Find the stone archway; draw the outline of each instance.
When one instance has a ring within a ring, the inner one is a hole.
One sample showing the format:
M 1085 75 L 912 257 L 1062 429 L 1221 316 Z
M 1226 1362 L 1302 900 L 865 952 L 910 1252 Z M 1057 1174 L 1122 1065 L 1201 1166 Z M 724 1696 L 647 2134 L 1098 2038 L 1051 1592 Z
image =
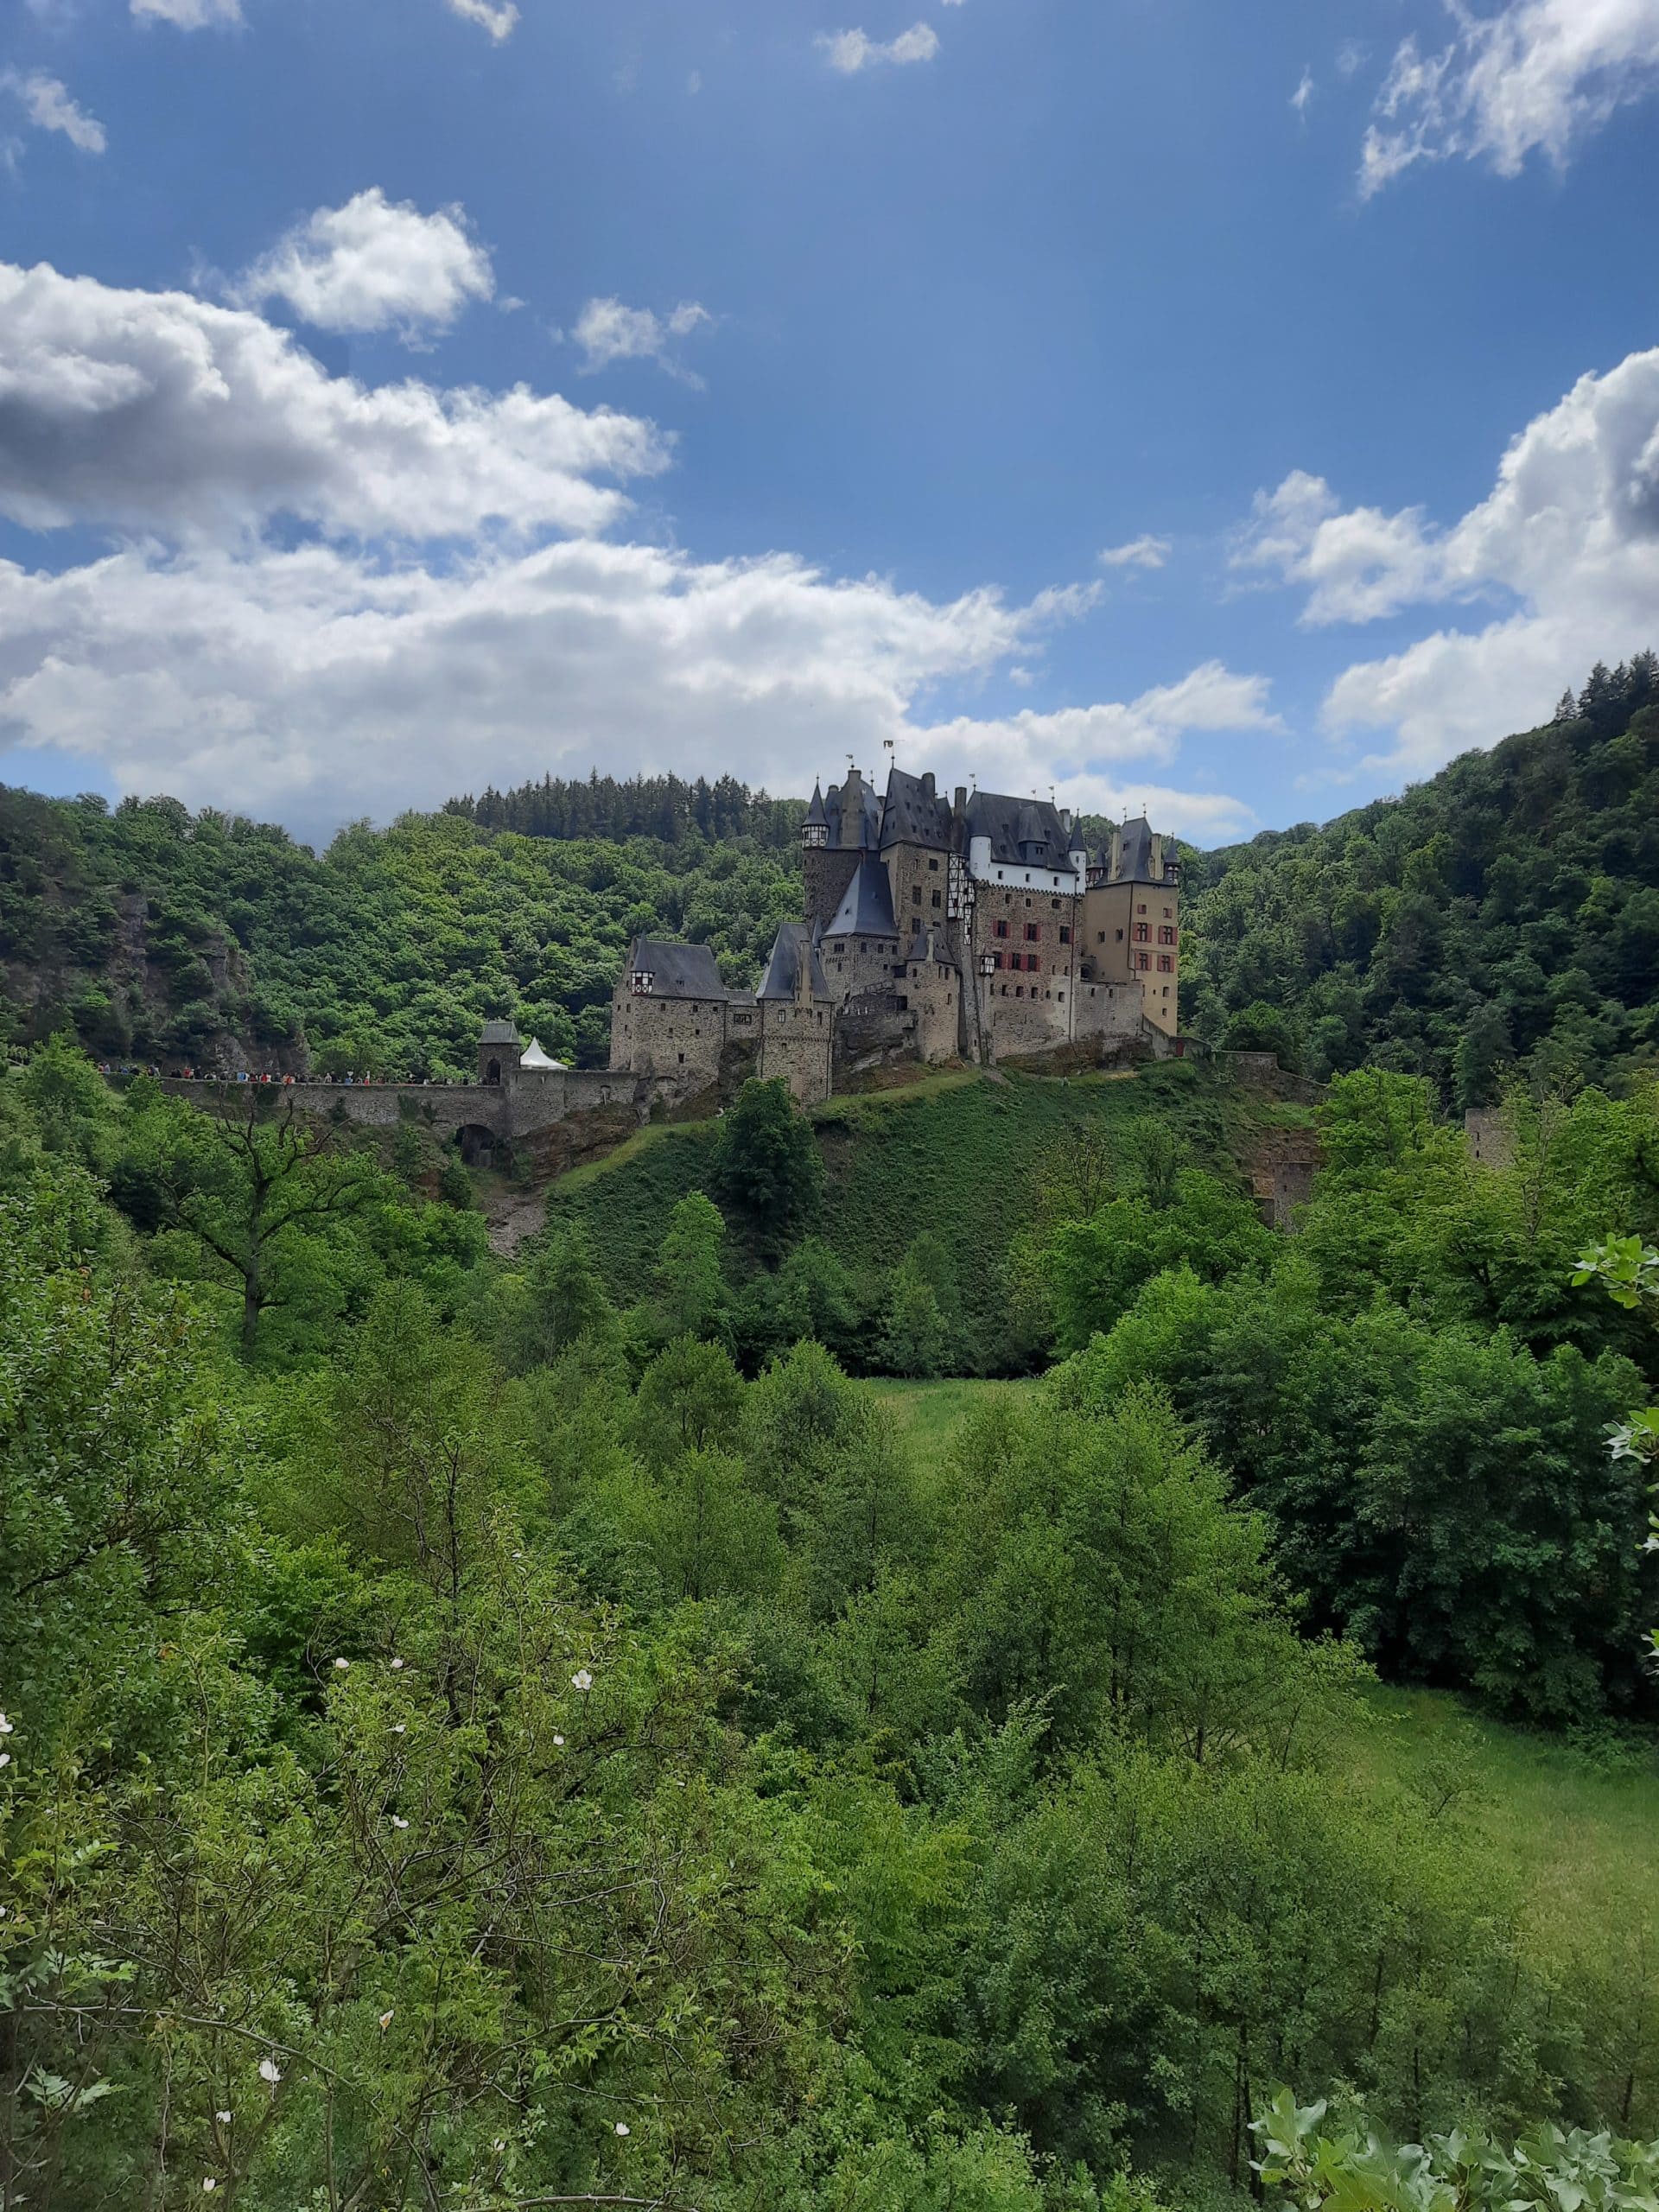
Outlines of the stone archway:
M 456 1141 L 463 1163 L 469 1167 L 492 1168 L 496 1165 L 499 1140 L 493 1130 L 479 1123 L 464 1123 L 456 1132 Z

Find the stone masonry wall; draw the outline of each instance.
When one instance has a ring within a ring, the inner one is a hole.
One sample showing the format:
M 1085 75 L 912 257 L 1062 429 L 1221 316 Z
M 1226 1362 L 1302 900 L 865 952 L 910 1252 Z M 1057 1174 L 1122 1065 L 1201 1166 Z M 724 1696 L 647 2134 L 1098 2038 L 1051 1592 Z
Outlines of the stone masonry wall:
M 678 999 L 631 992 L 626 974 L 613 995 L 611 1069 L 639 1075 L 667 1076 L 689 1091 L 702 1089 L 716 1081 L 727 1035 L 728 1009 L 724 1001 Z
M 803 1105 L 820 1103 L 830 1096 L 834 1027 L 831 1006 L 822 1000 L 804 1007 L 791 1001 L 766 1000 L 760 1002 L 761 1032 L 760 1069 L 763 1079 L 786 1078 L 792 1096 Z

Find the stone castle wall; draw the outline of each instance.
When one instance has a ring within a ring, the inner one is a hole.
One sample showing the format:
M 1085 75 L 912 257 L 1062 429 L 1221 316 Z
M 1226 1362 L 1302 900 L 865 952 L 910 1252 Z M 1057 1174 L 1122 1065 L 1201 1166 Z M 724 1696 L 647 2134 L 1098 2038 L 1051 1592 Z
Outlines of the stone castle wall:
M 765 1000 L 760 1002 L 760 1072 L 764 1079 L 785 1078 L 792 1096 L 802 1105 L 818 1104 L 830 1096 L 835 1029 L 831 1006 L 821 1000 L 804 1006 L 791 1000 Z
M 668 1077 L 689 1093 L 716 1082 L 734 1010 L 723 1001 L 677 999 L 631 991 L 626 969 L 613 998 L 611 1070 L 636 1075 Z
M 826 928 L 833 919 L 862 856 L 857 849 L 807 848 L 803 854 L 804 887 L 804 918 L 808 924 L 818 923 Z

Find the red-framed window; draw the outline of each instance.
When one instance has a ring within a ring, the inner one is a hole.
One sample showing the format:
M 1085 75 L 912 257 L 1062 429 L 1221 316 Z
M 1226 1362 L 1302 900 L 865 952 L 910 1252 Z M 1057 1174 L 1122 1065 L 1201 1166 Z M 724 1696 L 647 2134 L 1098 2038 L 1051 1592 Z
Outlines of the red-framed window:
M 995 926 L 995 933 L 1000 938 L 1006 938 L 1009 933 L 1009 922 L 1005 918 L 996 920 Z
M 1158 933 L 1158 943 L 1162 945 L 1174 945 L 1177 942 L 1177 931 L 1173 926 L 1160 925 Z
M 1137 944 L 1143 944 L 1150 941 L 1150 928 L 1148 924 L 1138 922 L 1133 925 L 1133 941 Z
M 1058 936 L 1058 942 L 1064 945 L 1069 945 L 1071 941 L 1071 931 L 1070 926 L 1063 925 L 1059 926 Z
M 1160 973 L 1173 973 L 1175 964 L 1173 956 L 1160 953 L 1158 957 L 1158 969 Z
M 1041 924 L 1033 922 L 1029 922 L 1025 925 L 1025 937 L 1027 943 L 1041 941 Z
M 1134 963 L 1137 970 L 1145 970 L 1149 969 L 1151 964 L 1151 955 L 1142 950 L 1134 954 Z

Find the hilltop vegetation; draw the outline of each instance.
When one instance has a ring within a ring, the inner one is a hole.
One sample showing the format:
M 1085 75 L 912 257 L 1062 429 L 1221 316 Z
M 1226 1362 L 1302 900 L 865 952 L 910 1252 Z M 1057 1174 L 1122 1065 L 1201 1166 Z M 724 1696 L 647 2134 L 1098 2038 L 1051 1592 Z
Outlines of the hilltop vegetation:
M 1025 1183 L 1005 1266 L 1052 1287 L 1067 1240 L 1101 1247 L 1033 1327 L 1087 1340 L 1039 1381 L 983 1391 L 948 1436 L 909 1433 L 815 1340 L 838 1294 L 813 1212 L 832 1203 L 819 1141 L 776 1086 L 755 1085 L 715 1132 L 708 1185 L 671 1202 L 648 1282 L 620 1309 L 571 1218 L 505 1268 L 416 1147 L 334 1129 L 297 1147 L 270 1093 L 251 1092 L 244 1126 L 208 1125 L 142 1081 L 118 1096 L 59 1045 L 0 1080 L 0 2183 L 12 2200 L 100 2212 L 223 2199 L 251 2212 L 615 2202 L 747 2212 L 1198 2212 L 1252 2186 L 1250 2120 L 1281 2082 L 1393 2134 L 1474 2129 L 1484 2208 L 1518 2135 L 1539 2202 L 1637 2207 L 1659 2152 L 1548 2136 L 1543 2123 L 1659 2132 L 1659 2049 L 1651 2032 L 1654 1848 L 1605 1790 L 1586 1799 L 1586 1904 L 1480 1784 L 1502 1769 L 1429 1727 L 1377 1736 L 1371 1674 L 1462 1683 L 1493 1706 L 1576 1726 L 1581 1756 L 1654 1781 L 1637 1659 L 1644 1467 L 1608 1461 L 1599 1431 L 1652 1377 L 1656 1348 L 1644 1315 L 1568 1281 L 1579 1238 L 1652 1221 L 1649 1101 L 1586 1099 L 1515 1134 L 1516 1166 L 1476 1182 L 1408 1077 L 1351 1077 L 1321 1112 L 1331 1166 L 1295 1247 L 1263 1231 L 1224 1173 L 1225 1103 L 1195 1090 L 1182 1139 L 1135 1113 L 1140 1083 L 1083 1088 L 1123 1102 L 1092 1122 L 1072 1104 L 1027 1174 L 994 1118 L 980 1136 Z M 1295 2203 L 1408 2202 L 1383 2150 L 1314 2142 L 1315 2111 L 1274 2118 Z M 896 1189 L 885 1340 L 915 1350 L 945 1312 L 925 1224 Z M 897 1162 L 911 1141 L 882 1122 L 997 1092 L 988 1084 L 857 1110 Z M 779 1338 L 748 1373 L 728 1348 L 756 1283 Z M 644 1173 L 683 1141 L 665 1130 L 579 1192 Z M 244 1326 L 253 1246 L 272 1299 Z
M 1442 1099 L 1459 1109 L 1491 1104 L 1516 1072 L 1544 1085 L 1626 1079 L 1659 1060 L 1659 662 L 1648 653 L 1611 672 L 1599 666 L 1577 699 L 1564 698 L 1551 725 L 1464 757 L 1400 799 L 1373 803 L 1319 829 L 1306 824 L 1189 861 L 1182 1016 L 1203 1035 L 1271 1049 L 1318 1077 L 1370 1065 L 1428 1075 Z
M 24 1044 L 67 1027 L 93 1056 L 197 1065 L 219 1052 L 233 1062 L 414 1076 L 467 1073 L 483 1020 L 508 1014 L 562 1058 L 602 1064 L 608 1051 L 608 1003 L 627 939 L 641 931 L 680 934 L 713 945 L 728 982 L 752 986 L 779 922 L 799 914 L 798 800 L 773 800 L 735 783 L 592 778 L 455 800 L 443 814 L 348 828 L 318 857 L 275 828 L 170 802 L 49 801 L 0 788 L 0 1020 Z M 1626 1082 L 1659 1058 L 1659 693 L 1651 655 L 1614 671 L 1599 671 L 1549 726 L 1463 759 L 1404 797 L 1206 855 L 1186 849 L 1182 1024 L 1210 1041 L 1267 1048 L 1319 1078 L 1368 1064 L 1428 1076 L 1446 1106 L 1488 1105 L 1515 1073 L 1544 1084 Z
M 221 1043 L 234 1063 L 413 1076 L 470 1074 L 483 1020 L 509 1014 L 557 1056 L 602 1065 L 609 1051 L 609 1001 L 629 938 L 647 930 L 683 933 L 713 945 L 730 980 L 750 983 L 780 920 L 799 909 L 798 856 L 744 837 L 709 842 L 692 825 L 678 841 L 567 842 L 490 831 L 454 813 L 404 817 L 383 832 L 359 824 L 342 831 L 320 859 L 279 829 L 208 811 L 194 817 L 174 800 L 52 802 L 0 787 L 0 1016 L 22 1042 L 67 1027 L 95 1058 L 201 1065 Z

